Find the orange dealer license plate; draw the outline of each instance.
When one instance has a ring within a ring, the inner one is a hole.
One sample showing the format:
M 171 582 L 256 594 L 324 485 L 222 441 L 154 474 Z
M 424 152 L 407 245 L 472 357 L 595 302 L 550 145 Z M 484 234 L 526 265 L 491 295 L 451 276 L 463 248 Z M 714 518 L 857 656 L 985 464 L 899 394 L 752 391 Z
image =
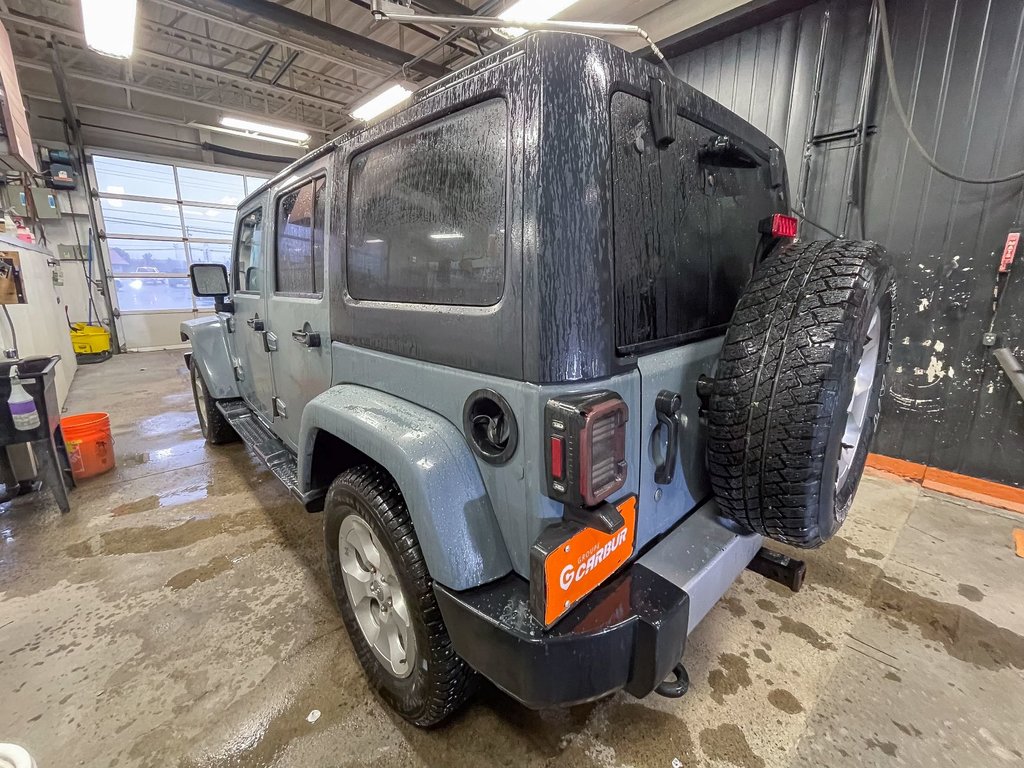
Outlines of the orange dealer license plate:
M 580 528 L 571 524 L 551 526 L 543 532 L 531 549 L 530 605 L 533 615 L 548 628 L 591 592 L 603 583 L 625 563 L 633 553 L 635 544 L 636 496 L 631 496 L 615 505 L 625 523 L 611 534 L 592 528 Z

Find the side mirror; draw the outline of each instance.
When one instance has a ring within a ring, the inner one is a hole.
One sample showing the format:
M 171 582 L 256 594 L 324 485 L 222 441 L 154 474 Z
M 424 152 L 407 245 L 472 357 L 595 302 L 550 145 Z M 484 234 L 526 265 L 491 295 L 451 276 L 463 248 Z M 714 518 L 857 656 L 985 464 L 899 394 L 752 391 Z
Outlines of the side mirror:
M 193 295 L 197 297 L 203 297 L 222 298 L 228 295 L 229 289 L 227 270 L 221 263 L 195 263 L 190 265 L 189 271 Z
M 216 311 L 229 311 L 230 303 L 225 301 L 230 292 L 227 271 L 224 265 L 217 263 L 192 263 L 189 268 L 189 273 L 193 295 L 197 297 L 214 298 Z

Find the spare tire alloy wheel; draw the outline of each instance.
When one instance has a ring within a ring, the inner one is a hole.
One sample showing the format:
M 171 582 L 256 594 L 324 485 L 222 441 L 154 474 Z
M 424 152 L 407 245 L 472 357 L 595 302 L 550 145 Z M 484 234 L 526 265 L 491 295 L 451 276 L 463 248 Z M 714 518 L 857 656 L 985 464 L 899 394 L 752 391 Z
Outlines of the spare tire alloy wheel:
M 843 487 L 852 469 L 866 424 L 868 411 L 871 404 L 874 385 L 879 359 L 881 312 L 876 308 L 872 316 L 860 360 L 856 369 L 853 394 L 851 399 L 842 440 L 836 483 L 837 492 Z
M 860 479 L 876 427 L 890 347 L 895 272 L 884 249 L 873 242 L 834 240 L 797 243 L 782 249 L 758 265 L 737 306 L 726 335 L 708 408 L 708 462 L 713 488 L 722 511 L 746 529 L 795 546 L 817 547 L 833 536 L 844 522 Z

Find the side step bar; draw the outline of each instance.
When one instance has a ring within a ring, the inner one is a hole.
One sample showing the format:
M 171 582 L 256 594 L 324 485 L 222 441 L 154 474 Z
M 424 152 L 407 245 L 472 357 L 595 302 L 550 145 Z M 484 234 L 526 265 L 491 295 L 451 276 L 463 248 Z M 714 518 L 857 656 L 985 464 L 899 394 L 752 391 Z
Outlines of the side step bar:
M 299 485 L 296 457 L 277 436 L 272 433 L 252 412 L 242 399 L 218 400 L 216 405 L 225 418 L 247 446 L 264 462 L 271 471 L 310 512 L 322 510 L 324 493 L 320 490 L 303 493 Z

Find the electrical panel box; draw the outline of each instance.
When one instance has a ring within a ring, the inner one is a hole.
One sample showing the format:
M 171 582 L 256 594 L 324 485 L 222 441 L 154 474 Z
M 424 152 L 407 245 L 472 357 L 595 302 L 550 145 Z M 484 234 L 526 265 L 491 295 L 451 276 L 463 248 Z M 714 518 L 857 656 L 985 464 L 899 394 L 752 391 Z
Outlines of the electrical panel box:
M 57 197 L 55 192 L 49 189 L 41 187 L 32 187 L 31 192 L 34 204 L 34 213 L 38 219 L 58 219 L 62 216 L 57 203 Z
M 42 187 L 27 187 L 12 185 L 9 189 L 10 207 L 14 215 L 24 218 L 36 218 L 42 220 L 61 218 L 61 212 L 58 206 L 57 195 L 53 190 Z M 28 200 L 30 194 L 34 205 L 30 207 Z
M 57 163 L 71 165 L 71 156 L 69 151 L 60 149 L 40 147 L 40 154 L 41 160 L 45 163 Z
M 9 187 L 10 199 L 10 209 L 13 215 L 18 216 L 23 218 L 28 216 L 28 210 L 27 193 L 25 187 L 13 185 Z
M 86 257 L 86 251 L 85 246 L 59 244 L 57 245 L 58 253 L 58 258 L 63 261 L 74 260 L 84 260 Z
M 49 174 L 47 178 L 47 185 L 55 189 L 70 190 L 76 189 L 77 185 L 74 176 L 74 170 L 72 166 L 68 164 L 54 163 L 49 164 Z

